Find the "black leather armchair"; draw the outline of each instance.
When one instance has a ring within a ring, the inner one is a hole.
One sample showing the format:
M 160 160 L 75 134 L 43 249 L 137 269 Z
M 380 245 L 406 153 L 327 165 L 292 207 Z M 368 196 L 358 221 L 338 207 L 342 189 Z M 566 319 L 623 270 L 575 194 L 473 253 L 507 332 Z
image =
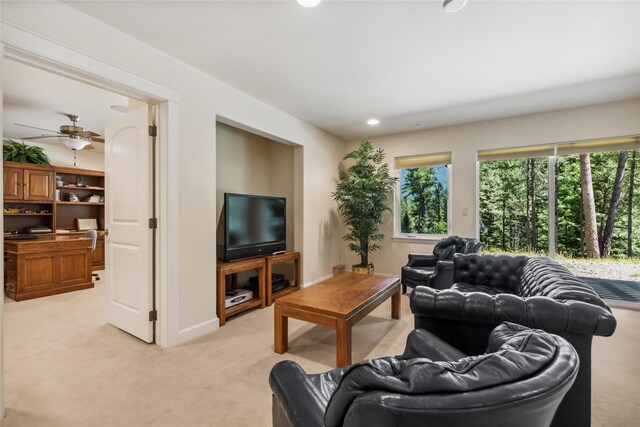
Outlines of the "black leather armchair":
M 565 338 L 577 351 L 580 358 L 580 370 L 574 385 L 565 398 L 556 415 L 553 426 L 589 426 L 591 413 L 591 343 L 594 335 L 609 336 L 615 332 L 616 321 L 609 308 L 590 287 L 558 263 L 546 257 L 474 255 L 455 255 L 453 261 L 453 285 L 448 290 L 438 290 L 423 286 L 416 287 L 411 296 L 411 308 L 414 314 L 416 328 L 424 328 L 468 354 L 480 354 L 484 352 L 486 339 L 496 325 L 506 321 L 544 330 Z
M 435 286 L 439 289 L 443 289 L 451 285 L 450 278 L 450 273 L 452 269 L 451 261 L 455 253 L 471 254 L 480 252 L 483 244 L 475 238 L 465 238 L 457 236 L 450 236 L 440 240 L 435 246 L 432 255 L 412 253 L 408 255 L 408 263 L 402 268 L 401 275 L 401 280 L 404 294 L 408 287 L 414 288 L 420 285 Z M 429 279 L 436 269 L 442 270 L 438 282 L 429 284 Z M 449 275 L 449 280 L 444 276 Z
M 486 354 L 467 357 L 461 352 L 425 330 L 415 330 L 409 335 L 405 352 L 402 356 L 375 359 L 316 375 L 308 375 L 296 362 L 284 361 L 276 364 L 272 370 L 269 379 L 273 394 L 273 427 L 351 427 L 418 426 L 477 427 L 491 425 L 506 427 L 538 427 L 549 426 L 557 407 L 575 379 L 579 364 L 575 350 L 563 338 L 517 325 L 506 323 L 495 328 L 488 340 Z

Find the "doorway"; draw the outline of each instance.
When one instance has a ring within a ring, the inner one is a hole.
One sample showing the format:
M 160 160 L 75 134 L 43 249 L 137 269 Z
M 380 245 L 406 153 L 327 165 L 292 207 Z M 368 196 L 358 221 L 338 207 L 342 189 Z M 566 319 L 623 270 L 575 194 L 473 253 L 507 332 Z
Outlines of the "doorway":
M 159 122 L 157 145 L 158 154 L 154 174 L 159 184 L 156 189 L 156 216 L 165 220 L 158 222 L 156 250 L 154 254 L 157 261 L 151 274 L 155 275 L 158 285 L 158 291 L 154 299 L 158 308 L 158 319 L 155 330 L 157 334 L 156 343 L 164 348 L 179 342 L 178 305 L 169 303 L 177 298 L 178 288 L 178 237 L 176 232 L 169 236 L 168 229 L 178 223 L 178 204 L 169 205 L 168 200 L 177 200 L 177 185 L 168 182 L 167 176 L 176 176 L 178 155 L 177 135 L 179 107 L 178 102 L 180 98 L 178 92 L 112 65 L 64 47 L 17 28 L 3 28 L 0 61 L 13 60 L 81 82 L 148 103 L 157 105 Z M 4 378 L 0 378 L 0 398 L 4 397 Z M 3 341 L 0 339 L 0 357 L 3 353 Z

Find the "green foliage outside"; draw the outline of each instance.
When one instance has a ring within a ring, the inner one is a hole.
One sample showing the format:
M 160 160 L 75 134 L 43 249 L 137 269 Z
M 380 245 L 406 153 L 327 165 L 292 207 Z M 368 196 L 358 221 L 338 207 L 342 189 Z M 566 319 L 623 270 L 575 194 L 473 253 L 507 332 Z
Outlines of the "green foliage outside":
M 3 160 L 8 161 L 24 163 L 29 163 L 45 165 L 50 165 L 50 161 L 48 157 L 44 152 L 43 148 L 35 146 L 29 146 L 21 142 L 10 139 L 3 139 Z
M 369 254 L 381 248 L 377 242 L 383 241 L 384 235 L 379 231 L 384 211 L 390 211 L 389 199 L 397 179 L 390 176 L 389 164 L 383 163 L 385 156 L 384 150 L 374 148 L 370 140 L 363 140 L 358 149 L 345 155 L 344 160 L 352 160 L 356 162 L 346 169 L 341 166 L 339 170 L 339 181 L 332 196 L 338 205 L 338 209 L 347 227 L 347 234 L 343 237 L 348 243 L 349 249 L 359 255 L 361 260 L 360 266 L 370 266 Z
M 546 157 L 534 159 L 514 159 L 480 162 L 480 236 L 485 248 L 493 248 L 508 252 L 532 252 L 546 254 L 548 250 L 548 210 L 549 206 L 548 183 L 548 162 Z M 556 228 L 557 252 L 562 256 L 573 258 L 585 257 L 583 229 L 581 176 L 579 155 L 557 157 L 556 181 L 557 203 Z M 632 201 L 631 240 L 632 257 L 640 257 L 640 171 L 640 151 L 635 156 L 636 167 L 634 183 L 630 181 L 633 152 L 628 153 L 621 195 L 613 230 L 611 258 L 628 258 L 628 234 L 629 226 L 628 215 L 630 188 L 635 187 Z M 611 200 L 619 155 L 619 152 L 591 153 L 592 178 L 599 238 L 601 243 Z M 535 194 L 535 239 L 532 225 L 533 205 L 531 195 L 533 190 Z M 534 171 L 530 173 L 532 162 Z
M 444 234 L 448 233 L 447 218 L 447 211 L 448 191 L 446 166 L 413 168 L 402 170 L 401 185 L 402 196 L 400 210 L 401 233 L 438 234 Z

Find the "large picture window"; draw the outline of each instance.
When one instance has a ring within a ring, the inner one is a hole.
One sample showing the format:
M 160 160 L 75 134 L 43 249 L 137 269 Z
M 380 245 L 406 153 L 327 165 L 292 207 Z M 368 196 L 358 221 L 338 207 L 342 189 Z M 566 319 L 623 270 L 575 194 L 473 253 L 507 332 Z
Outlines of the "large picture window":
M 439 154 L 396 158 L 396 168 L 399 179 L 396 202 L 396 234 L 402 237 L 414 237 L 436 235 L 445 235 L 449 233 L 449 213 L 450 153 L 441 153 Z

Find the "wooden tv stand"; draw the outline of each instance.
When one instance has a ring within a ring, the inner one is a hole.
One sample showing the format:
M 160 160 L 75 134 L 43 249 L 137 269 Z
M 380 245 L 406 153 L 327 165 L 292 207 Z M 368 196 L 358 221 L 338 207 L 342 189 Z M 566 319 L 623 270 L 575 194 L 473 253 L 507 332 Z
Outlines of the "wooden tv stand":
M 273 300 L 294 292 L 300 289 L 300 252 L 286 252 L 282 254 L 229 262 L 218 260 L 216 267 L 217 272 L 216 289 L 217 300 L 216 305 L 217 315 L 221 326 L 225 325 L 226 319 L 232 316 L 257 307 L 263 308 L 270 305 Z M 238 273 L 258 269 L 259 285 L 257 295 L 253 295 L 253 299 L 225 309 L 225 293 L 227 289 L 227 275 L 232 277 L 230 289 L 235 287 L 235 278 Z M 271 276 L 273 265 L 287 262 L 294 262 L 294 276 L 291 284 L 286 288 L 275 293 L 272 292 Z

